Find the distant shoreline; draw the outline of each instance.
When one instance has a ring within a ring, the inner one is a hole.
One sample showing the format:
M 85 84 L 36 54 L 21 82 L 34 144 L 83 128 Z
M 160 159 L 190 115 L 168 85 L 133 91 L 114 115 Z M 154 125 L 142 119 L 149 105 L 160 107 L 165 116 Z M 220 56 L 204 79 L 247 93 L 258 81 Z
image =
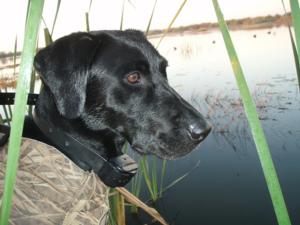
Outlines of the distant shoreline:
M 275 16 L 270 15 L 266 16 L 250 17 L 239 19 L 235 19 L 227 20 L 227 25 L 230 30 L 247 30 L 266 29 L 270 29 L 274 27 L 286 26 L 291 23 L 291 16 L 289 12 L 287 15 L 273 15 Z M 191 25 L 172 28 L 168 31 L 167 35 L 173 35 L 187 33 L 193 34 L 210 32 L 219 28 L 218 23 L 214 23 L 206 22 L 208 23 L 195 24 Z M 161 36 L 166 30 L 162 30 L 159 29 L 155 30 L 150 30 L 148 34 L 148 38 L 153 38 Z
M 289 13 L 286 15 L 270 15 L 266 16 L 250 17 L 239 19 L 232 19 L 226 21 L 228 26 L 230 30 L 244 30 L 265 29 L 269 29 L 275 27 L 286 26 L 291 23 L 291 14 Z M 194 34 L 210 32 L 218 29 L 218 23 L 214 23 L 206 22 L 208 23 L 195 24 L 193 25 L 183 26 L 172 28 L 168 31 L 167 35 L 188 34 Z M 154 30 L 150 30 L 148 34 L 148 38 L 155 38 L 160 36 L 166 31 L 163 29 L 158 29 Z M 14 56 L 14 52 L 0 52 L 0 60 L 8 57 L 12 58 Z M 17 56 L 20 56 L 21 52 L 17 52 Z

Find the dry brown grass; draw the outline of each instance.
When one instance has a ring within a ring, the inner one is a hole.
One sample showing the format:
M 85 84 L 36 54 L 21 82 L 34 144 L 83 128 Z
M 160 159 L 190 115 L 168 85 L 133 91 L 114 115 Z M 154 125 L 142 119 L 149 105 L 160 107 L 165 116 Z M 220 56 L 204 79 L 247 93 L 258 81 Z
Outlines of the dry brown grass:
M 16 76 L 13 76 L 9 77 L 0 77 L 0 89 L 15 88 L 16 88 L 17 81 L 17 77 Z

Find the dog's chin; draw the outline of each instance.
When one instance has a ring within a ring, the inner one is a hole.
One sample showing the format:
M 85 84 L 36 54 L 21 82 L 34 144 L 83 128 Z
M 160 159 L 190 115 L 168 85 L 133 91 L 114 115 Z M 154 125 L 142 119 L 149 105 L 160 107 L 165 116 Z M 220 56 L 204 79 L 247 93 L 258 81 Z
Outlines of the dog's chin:
M 189 154 L 193 149 L 189 151 L 181 152 L 183 151 L 177 152 L 175 151 L 170 149 L 162 148 L 151 148 L 147 149 L 147 150 L 140 147 L 134 146 L 132 146 L 132 149 L 140 155 L 154 155 L 161 159 L 172 160 L 178 159 L 183 157 Z
M 159 150 L 158 150 L 154 152 L 153 153 L 153 154 L 162 159 L 171 160 L 175 160 L 183 157 L 189 154 L 192 151 L 183 152 L 167 151 L 165 150 L 167 149 L 161 149 Z

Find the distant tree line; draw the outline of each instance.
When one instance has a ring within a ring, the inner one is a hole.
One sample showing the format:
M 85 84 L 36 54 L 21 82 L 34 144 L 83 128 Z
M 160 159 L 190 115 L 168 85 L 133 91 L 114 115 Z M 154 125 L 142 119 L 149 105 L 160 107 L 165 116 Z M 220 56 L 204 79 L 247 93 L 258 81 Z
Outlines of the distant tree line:
M 228 20 L 226 21 L 229 28 L 229 29 L 234 30 L 239 30 L 262 29 L 282 26 L 286 26 L 291 23 L 291 14 L 289 13 L 286 15 L 278 15 L 278 14 L 273 16 L 269 15 L 268 16 L 250 17 L 239 19 L 234 19 Z M 208 22 L 206 23 L 196 24 L 192 25 L 184 26 L 173 28 L 170 29 L 169 33 L 180 33 L 188 31 L 195 32 L 202 32 L 207 31 L 218 28 L 218 23 L 212 23 Z M 155 35 L 160 34 L 164 32 L 164 30 L 151 30 L 150 32 L 149 30 L 149 35 Z
M 249 17 L 240 19 L 235 19 L 227 20 L 227 24 L 230 30 L 234 30 L 243 29 L 247 30 L 252 29 L 260 29 L 276 27 L 282 26 L 286 26 L 291 23 L 291 14 L 289 13 L 286 15 L 279 15 L 279 14 L 272 16 L 270 15 L 266 16 L 252 17 L 254 18 Z M 182 26 L 170 29 L 169 33 L 180 33 L 188 31 L 195 32 L 202 32 L 207 31 L 218 28 L 218 23 L 212 23 L 209 22 L 205 23 L 197 24 L 186 26 Z M 0 52 L 0 60 L 4 65 L 7 61 L 12 60 L 15 53 L 13 52 Z M 164 30 L 150 30 L 148 35 L 155 35 L 163 33 Z M 17 56 L 21 56 L 21 52 L 17 52 Z

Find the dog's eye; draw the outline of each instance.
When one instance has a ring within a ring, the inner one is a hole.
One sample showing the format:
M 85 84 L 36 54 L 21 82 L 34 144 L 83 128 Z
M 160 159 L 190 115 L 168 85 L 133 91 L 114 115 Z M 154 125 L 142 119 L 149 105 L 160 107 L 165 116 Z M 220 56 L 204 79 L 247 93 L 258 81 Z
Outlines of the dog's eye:
M 127 75 L 127 80 L 130 84 L 134 84 L 139 82 L 140 80 L 140 73 L 136 71 L 134 72 L 132 72 Z

